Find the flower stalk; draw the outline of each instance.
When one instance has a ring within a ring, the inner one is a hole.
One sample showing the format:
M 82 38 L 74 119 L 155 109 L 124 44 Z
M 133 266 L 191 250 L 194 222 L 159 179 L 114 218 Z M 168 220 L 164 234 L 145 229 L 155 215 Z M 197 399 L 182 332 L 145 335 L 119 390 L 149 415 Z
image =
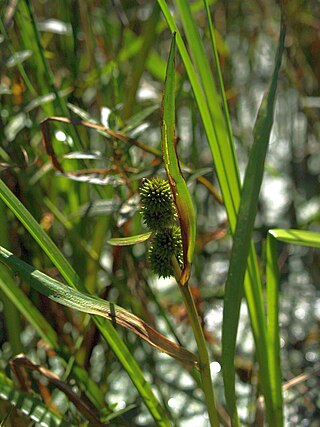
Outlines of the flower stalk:
M 174 255 L 172 258 L 172 263 L 176 280 L 182 295 L 187 311 L 198 349 L 199 362 L 199 366 L 202 388 L 204 393 L 211 427 L 219 427 L 219 423 L 211 377 L 210 362 L 203 330 L 200 323 L 198 314 L 190 288 L 188 284 L 183 285 L 180 283 L 181 271 L 179 264 Z

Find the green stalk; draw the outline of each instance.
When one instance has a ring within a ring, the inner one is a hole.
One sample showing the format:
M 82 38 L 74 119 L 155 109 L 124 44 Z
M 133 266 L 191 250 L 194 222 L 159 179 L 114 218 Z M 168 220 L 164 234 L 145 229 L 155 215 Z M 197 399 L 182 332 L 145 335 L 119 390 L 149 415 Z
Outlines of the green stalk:
M 172 262 L 174 268 L 175 276 L 177 282 L 183 298 L 197 345 L 199 361 L 199 366 L 202 388 L 205 396 L 205 400 L 208 412 L 211 427 L 219 427 L 219 423 L 211 377 L 210 362 L 204 334 L 200 323 L 198 313 L 188 284 L 182 285 L 180 281 L 181 274 L 181 270 L 175 257 L 173 257 Z

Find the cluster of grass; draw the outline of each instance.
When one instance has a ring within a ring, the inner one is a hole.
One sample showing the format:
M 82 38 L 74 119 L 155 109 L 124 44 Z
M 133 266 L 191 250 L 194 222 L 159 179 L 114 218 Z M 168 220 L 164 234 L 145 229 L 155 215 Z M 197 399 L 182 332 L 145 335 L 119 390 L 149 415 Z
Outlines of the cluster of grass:
M 230 68 L 226 67 L 226 91 L 220 64 L 228 60 L 229 51 L 219 24 L 228 14 L 222 3 L 207 0 L 191 2 L 184 0 L 137 3 L 127 2 L 35 2 L 23 0 L 5 2 L 0 22 L 3 63 L 7 64 L 1 75 L 0 184 L 0 283 L 3 329 L 0 374 L 0 416 L 6 426 L 26 425 L 29 421 L 49 426 L 98 425 L 186 425 L 188 419 L 194 424 L 197 416 L 212 426 L 249 424 L 279 426 L 284 425 L 279 320 L 280 281 L 278 243 L 320 248 L 317 214 L 299 227 L 298 221 L 261 227 L 264 232 L 256 246 L 253 241 L 261 187 L 270 139 L 288 27 L 290 45 L 297 3 L 271 8 L 275 17 L 269 19 L 272 46 L 262 100 L 250 133 L 252 143 L 243 166 L 244 176 L 241 183 L 235 141 L 240 142 L 240 152 L 246 151 L 239 131 L 233 137 L 234 91 Z M 148 263 L 148 240 L 163 231 L 152 223 L 152 231 L 146 229 L 141 218 L 139 196 L 142 179 L 157 175 L 168 180 L 176 214 L 172 215 L 181 232 L 182 256 L 162 257 L 171 264 L 166 270 L 174 275 L 170 281 L 158 281 Z M 237 357 L 237 335 L 242 301 L 247 305 L 253 338 L 250 368 L 243 368 L 247 360 Z M 213 261 L 223 251 L 229 268 L 222 287 L 210 285 Z M 221 329 L 215 337 L 206 327 L 207 313 L 223 300 Z M 251 403 L 244 406 L 236 391 L 241 368 L 249 376 Z M 212 380 L 209 363 L 217 359 L 222 366 L 223 384 Z M 261 262 L 256 249 L 263 239 L 265 249 Z M 305 7 L 305 17 L 312 16 Z M 170 370 L 179 373 L 170 377 Z

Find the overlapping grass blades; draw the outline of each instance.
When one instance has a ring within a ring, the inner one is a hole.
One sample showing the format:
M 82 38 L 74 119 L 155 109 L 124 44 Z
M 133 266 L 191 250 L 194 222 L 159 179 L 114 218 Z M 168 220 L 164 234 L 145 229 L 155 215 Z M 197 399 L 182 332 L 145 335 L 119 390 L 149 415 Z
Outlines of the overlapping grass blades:
M 197 363 L 197 358 L 191 353 L 160 334 L 152 328 L 145 322 L 121 307 L 102 299 L 86 294 L 67 286 L 60 282 L 35 269 L 22 261 L 4 248 L 0 247 L 0 261 L 9 267 L 31 286 L 41 293 L 58 303 L 85 313 L 98 315 L 106 318 L 116 324 L 122 325 L 135 333 L 154 347 L 166 353 L 188 365 L 193 366 Z
M 92 317 L 95 322 L 102 335 L 106 340 L 116 355 L 140 394 L 144 402 L 158 426 L 170 426 L 170 422 L 164 411 L 155 396 L 150 385 L 145 379 L 140 367 L 132 355 L 111 323 L 95 316 Z M 53 263 L 70 286 L 75 289 L 84 290 L 76 273 L 66 259 L 53 242 L 23 205 L 6 186 L 0 179 L 0 197 L 27 229 Z
M 177 282 L 184 300 L 198 349 L 199 365 L 202 387 L 205 397 L 211 427 L 217 427 L 219 423 L 212 383 L 210 369 L 210 362 L 203 331 L 199 321 L 198 313 L 188 284 L 191 271 L 192 258 L 195 246 L 196 230 L 195 215 L 192 200 L 183 176 L 181 170 L 175 142 L 175 63 L 176 33 L 173 33 L 172 41 L 168 60 L 165 83 L 162 108 L 162 142 L 163 160 L 178 214 L 183 244 L 184 267 L 182 273 L 176 260 L 173 256 L 173 263 Z
M 222 354 L 224 382 L 229 413 L 235 425 L 239 425 L 237 414 L 235 394 L 235 375 L 234 358 L 236 342 L 236 337 L 239 319 L 241 301 L 243 294 L 243 285 L 253 228 L 258 206 L 258 202 L 264 169 L 264 164 L 269 142 L 273 121 L 274 108 L 278 76 L 281 64 L 282 55 L 284 50 L 285 27 L 282 22 L 279 45 L 276 57 L 274 70 L 269 88 L 261 105 L 254 129 L 254 142 L 250 153 L 242 190 L 237 223 L 231 255 L 225 294 L 222 336 Z M 276 411 L 276 404 L 272 399 L 269 382 L 270 376 L 270 366 L 268 374 L 261 372 L 264 377 L 263 388 L 267 409 L 267 417 L 270 425 L 282 426 L 282 415 Z M 264 313 L 259 313 L 262 317 Z M 281 385 L 279 389 L 281 395 Z
M 195 97 L 207 136 L 219 182 L 232 233 L 235 232 L 237 216 L 240 200 L 240 183 L 238 167 L 232 138 L 231 127 L 224 95 L 223 97 L 224 115 L 221 109 L 219 98 L 215 89 L 214 77 L 212 73 L 198 32 L 192 15 L 189 3 L 184 0 L 177 0 L 176 4 L 179 9 L 185 34 L 188 40 L 188 48 L 194 63 L 192 62 L 174 19 L 171 14 L 165 0 L 158 0 L 165 18 L 171 30 L 177 32 L 177 45 L 188 75 Z M 269 372 L 268 359 L 265 349 L 268 345 L 261 281 L 258 264 L 253 244 L 251 242 L 244 288 L 257 352 L 257 357 L 259 364 L 262 390 L 266 397 L 267 412 L 270 417 L 272 413 L 271 392 L 268 378 Z M 211 30 L 211 39 L 215 60 L 215 65 L 218 70 L 220 94 L 224 94 L 224 90 L 216 54 L 215 39 Z M 234 400 L 231 406 L 235 408 L 235 395 L 229 389 L 227 397 Z M 234 329 L 229 333 L 236 336 L 237 320 L 233 325 Z M 207 12 L 208 12 L 208 3 L 204 1 Z M 234 357 L 234 353 L 231 352 L 229 360 Z

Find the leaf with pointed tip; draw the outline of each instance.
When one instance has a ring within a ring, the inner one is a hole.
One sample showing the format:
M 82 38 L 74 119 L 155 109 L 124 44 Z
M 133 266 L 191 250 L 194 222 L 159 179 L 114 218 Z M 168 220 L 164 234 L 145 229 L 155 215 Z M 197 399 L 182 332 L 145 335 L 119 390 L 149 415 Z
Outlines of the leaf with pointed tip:
M 285 229 L 273 229 L 268 232 L 277 239 L 286 243 L 307 246 L 316 247 L 320 247 L 320 233 L 305 230 Z
M 107 243 L 113 246 L 127 246 L 143 242 L 147 240 L 151 237 L 152 233 L 153 232 L 149 232 L 133 236 L 117 238 L 112 238 L 108 240 L 107 239 Z
M 163 99 L 162 138 L 162 146 L 163 158 L 166 171 L 177 210 L 180 224 L 183 246 L 183 250 L 184 266 L 180 280 L 182 285 L 188 282 L 191 272 L 192 259 L 195 245 L 196 231 L 195 214 L 191 197 L 181 170 L 175 144 L 175 58 L 176 34 L 173 33 L 172 42 L 167 67 Z
M 279 42 L 274 69 L 270 84 L 260 107 L 254 129 L 254 140 L 245 174 L 237 220 L 226 285 L 223 315 L 222 342 L 222 360 L 224 368 L 223 374 L 227 404 L 232 421 L 235 426 L 240 425 L 237 412 L 235 389 L 235 369 L 234 360 L 241 302 L 244 291 L 244 281 L 250 249 L 253 228 L 258 206 L 259 195 L 263 177 L 265 160 L 272 128 L 277 84 L 284 46 L 285 34 L 285 26 L 282 22 L 280 33 Z M 260 374 L 263 379 L 263 391 L 267 408 L 266 415 L 270 425 L 282 425 L 281 416 L 277 417 L 279 413 L 275 411 L 276 404 L 273 400 L 270 383 L 270 376 L 267 370 L 262 369 Z M 264 356 L 268 357 L 266 351 Z

